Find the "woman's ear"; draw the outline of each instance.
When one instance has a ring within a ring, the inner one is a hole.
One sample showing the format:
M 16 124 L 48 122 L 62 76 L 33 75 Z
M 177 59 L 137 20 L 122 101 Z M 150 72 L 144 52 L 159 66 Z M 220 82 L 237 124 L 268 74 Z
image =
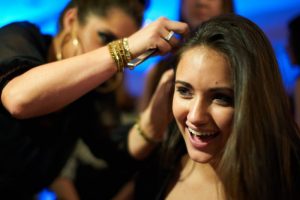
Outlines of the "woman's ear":
M 61 31 L 71 32 L 75 22 L 76 22 L 78 18 L 77 17 L 77 8 L 72 8 L 68 9 L 65 13 L 63 17 L 63 30 Z

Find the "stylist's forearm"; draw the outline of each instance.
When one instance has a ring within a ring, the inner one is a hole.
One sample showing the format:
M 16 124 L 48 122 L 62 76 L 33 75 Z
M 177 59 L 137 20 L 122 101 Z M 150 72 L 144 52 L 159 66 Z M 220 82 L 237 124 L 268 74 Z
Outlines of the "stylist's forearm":
M 41 115 L 56 111 L 69 104 L 96 87 L 106 80 L 110 78 L 117 70 L 114 62 L 110 55 L 107 47 L 102 47 L 102 48 L 74 57 L 60 61 L 50 63 L 36 67 L 10 81 L 4 88 L 1 97 L 2 103 L 12 115 L 18 118 L 27 118 Z

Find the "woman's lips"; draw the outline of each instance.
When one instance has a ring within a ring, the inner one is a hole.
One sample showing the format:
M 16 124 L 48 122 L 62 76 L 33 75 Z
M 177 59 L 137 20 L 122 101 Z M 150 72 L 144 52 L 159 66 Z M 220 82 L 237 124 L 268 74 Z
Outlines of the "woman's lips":
M 205 147 L 215 139 L 219 134 L 219 132 L 215 131 L 197 131 L 189 127 L 187 127 L 187 131 L 189 132 L 189 138 L 192 145 L 193 146 L 198 149 L 201 148 Z

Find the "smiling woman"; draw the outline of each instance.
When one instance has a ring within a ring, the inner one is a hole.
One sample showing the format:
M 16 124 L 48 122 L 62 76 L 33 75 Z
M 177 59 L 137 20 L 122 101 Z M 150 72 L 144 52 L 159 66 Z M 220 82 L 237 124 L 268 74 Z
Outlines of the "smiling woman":
M 214 199 L 223 200 L 286 199 L 291 200 L 300 198 L 300 193 L 298 189 L 300 182 L 300 138 L 299 131 L 289 111 L 289 105 L 272 47 L 263 32 L 254 23 L 247 19 L 236 15 L 223 15 L 204 22 L 179 50 L 177 66 L 175 70 L 175 81 L 172 109 L 176 123 L 163 144 L 158 158 L 160 162 L 156 162 L 138 176 L 135 182 L 135 199 L 142 199 L 157 200 L 168 199 L 172 200 L 181 199 Z
M 219 153 L 223 148 L 230 134 L 231 130 L 234 111 L 233 99 L 234 95 L 229 66 L 227 59 L 224 55 L 208 47 L 196 47 L 183 53 L 176 70 L 175 91 L 173 99 L 173 112 L 180 131 L 183 135 L 189 155 L 193 161 L 202 163 L 211 162 L 216 159 Z M 200 75 L 202 78 L 198 79 Z

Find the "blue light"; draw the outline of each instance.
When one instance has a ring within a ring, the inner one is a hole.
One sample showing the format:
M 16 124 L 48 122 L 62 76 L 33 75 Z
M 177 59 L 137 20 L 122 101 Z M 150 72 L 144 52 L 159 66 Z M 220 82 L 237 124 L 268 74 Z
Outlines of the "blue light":
M 38 0 L 40 1 L 32 0 L 16 0 L 12 1 L 0 0 L 1 10 L 1 14 L 0 27 L 6 24 L 17 21 L 25 21 L 23 20 L 29 21 L 41 27 L 41 31 L 45 33 L 52 34 L 52 35 L 56 33 L 56 22 L 58 18 L 60 12 L 69 0 L 52 1 L 44 0 Z
M 41 191 L 37 196 L 37 200 L 55 200 L 57 199 L 55 193 L 48 189 L 45 189 Z

